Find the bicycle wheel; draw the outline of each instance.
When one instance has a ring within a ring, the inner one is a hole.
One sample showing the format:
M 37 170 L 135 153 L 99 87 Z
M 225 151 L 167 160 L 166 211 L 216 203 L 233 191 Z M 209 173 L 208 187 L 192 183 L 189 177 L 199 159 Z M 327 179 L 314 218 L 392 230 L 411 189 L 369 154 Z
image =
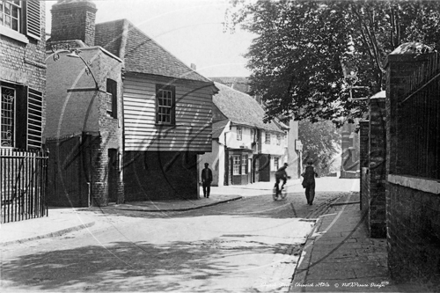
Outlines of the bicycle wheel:
M 273 194 L 272 192 L 273 198 L 274 201 L 278 200 L 277 190 L 275 186 L 273 189 Z
M 284 190 L 283 188 L 280 193 L 280 197 L 281 199 L 285 199 L 287 195 L 287 190 L 284 186 Z

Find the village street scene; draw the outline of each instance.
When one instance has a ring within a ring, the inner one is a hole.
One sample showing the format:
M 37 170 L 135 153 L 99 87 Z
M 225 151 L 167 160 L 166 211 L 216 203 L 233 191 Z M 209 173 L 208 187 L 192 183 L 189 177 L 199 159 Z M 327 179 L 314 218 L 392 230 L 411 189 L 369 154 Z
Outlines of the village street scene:
M 440 292 L 440 57 L 440 1 L 337 1 L 133 0 L 80 0 L 28 1 L 1 0 L 0 5 L 0 142 L 0 292 L 436 292 Z

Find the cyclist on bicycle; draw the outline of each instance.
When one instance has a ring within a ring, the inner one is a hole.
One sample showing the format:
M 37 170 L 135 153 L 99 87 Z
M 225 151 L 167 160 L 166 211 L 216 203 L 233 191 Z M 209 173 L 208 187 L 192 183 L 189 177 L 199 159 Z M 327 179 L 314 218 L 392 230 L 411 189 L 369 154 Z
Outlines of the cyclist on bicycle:
M 288 165 L 287 163 L 283 163 L 285 164 L 275 172 L 275 178 L 276 180 L 274 188 L 275 186 L 276 188 L 276 194 L 278 195 L 283 188 L 286 183 L 288 178 L 291 178 L 287 175 L 286 171 L 286 167 L 287 169 Z M 283 183 L 280 190 L 279 185 L 279 184 L 282 179 Z

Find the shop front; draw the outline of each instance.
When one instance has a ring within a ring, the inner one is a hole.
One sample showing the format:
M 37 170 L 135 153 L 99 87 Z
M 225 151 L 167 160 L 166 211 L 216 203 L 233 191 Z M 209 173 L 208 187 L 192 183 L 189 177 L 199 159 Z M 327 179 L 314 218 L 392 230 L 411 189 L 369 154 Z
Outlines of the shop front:
M 226 160 L 226 170 L 229 170 L 226 174 L 225 182 L 229 185 L 245 185 L 253 182 L 253 165 L 252 150 L 248 149 L 227 149 L 227 156 L 228 160 Z

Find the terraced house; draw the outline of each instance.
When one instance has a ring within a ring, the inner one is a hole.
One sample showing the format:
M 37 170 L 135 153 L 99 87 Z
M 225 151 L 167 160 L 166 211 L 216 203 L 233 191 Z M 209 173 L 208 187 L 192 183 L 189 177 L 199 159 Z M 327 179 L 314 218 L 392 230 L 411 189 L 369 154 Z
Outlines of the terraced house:
M 274 173 L 284 162 L 288 162 L 288 133 L 289 127 L 281 123 L 277 124 L 275 122 L 263 123 L 264 110 L 256 100 L 250 96 L 219 83 L 214 83 L 219 90 L 213 99 L 213 133 L 212 152 L 200 156 L 199 169 L 207 161 L 213 168 L 213 185 L 242 185 L 262 181 L 271 181 Z
M 41 198 L 44 194 L 44 166 L 43 162 L 45 154 L 41 152 L 43 144 L 42 133 L 45 123 L 46 70 L 45 59 L 45 24 L 44 3 L 36 0 L 22 1 L 10 1 L 6 0 L 0 2 L 0 89 L 1 93 L 0 110 L 1 115 L 0 178 L 2 222 L 13 221 L 41 216 L 45 214 L 44 202 Z

